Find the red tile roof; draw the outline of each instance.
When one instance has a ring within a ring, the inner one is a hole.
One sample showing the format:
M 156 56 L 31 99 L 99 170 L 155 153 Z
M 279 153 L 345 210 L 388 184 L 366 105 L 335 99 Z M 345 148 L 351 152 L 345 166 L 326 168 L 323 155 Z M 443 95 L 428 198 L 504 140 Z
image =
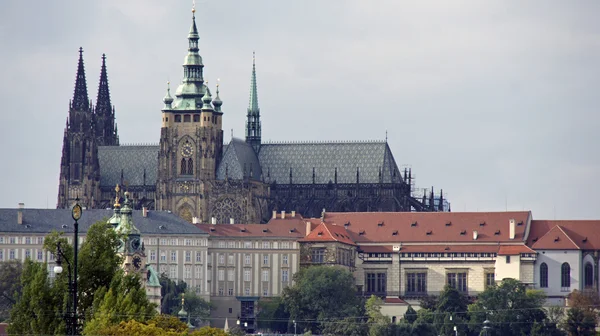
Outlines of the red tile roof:
M 350 234 L 344 227 L 332 224 L 322 223 L 314 229 L 303 239 L 300 241 L 309 242 L 338 242 L 350 245 L 356 245 L 350 236 Z
M 292 238 L 299 239 L 305 237 L 306 227 L 306 222 L 299 218 L 297 219 L 275 219 L 266 224 L 194 224 L 200 229 L 206 232 L 211 236 L 220 237 L 256 237 L 265 238 L 269 237 L 278 238 Z
M 532 247 L 539 250 L 577 250 L 582 249 L 573 240 L 562 228 L 560 225 L 556 225 L 534 243 Z
M 353 237 L 356 243 L 379 242 L 476 242 L 518 242 L 524 240 L 525 230 L 531 219 L 531 212 L 522 212 L 374 212 L 326 213 L 324 219 L 326 223 L 344 226 L 350 231 L 354 233 Z M 511 219 L 515 219 L 515 239 L 509 239 L 509 223 Z M 473 241 L 473 231 L 477 231 L 477 239 Z
M 527 246 L 523 244 L 524 245 L 503 245 L 499 246 L 498 256 L 499 255 L 519 255 L 522 253 L 536 253 L 536 252 Z
M 385 303 L 402 304 L 407 304 L 407 302 L 399 298 L 385 298 L 384 301 Z
M 489 245 L 479 244 L 477 245 L 473 244 L 465 245 L 405 245 L 401 246 L 400 252 L 413 253 L 481 253 L 497 253 L 499 249 L 499 245 Z
M 533 248 L 546 249 L 534 245 L 547 233 L 556 226 L 560 226 L 564 232 L 573 242 L 577 246 L 582 249 L 600 250 L 600 220 L 532 220 L 530 232 L 527 244 Z M 551 247 L 553 244 L 549 244 Z

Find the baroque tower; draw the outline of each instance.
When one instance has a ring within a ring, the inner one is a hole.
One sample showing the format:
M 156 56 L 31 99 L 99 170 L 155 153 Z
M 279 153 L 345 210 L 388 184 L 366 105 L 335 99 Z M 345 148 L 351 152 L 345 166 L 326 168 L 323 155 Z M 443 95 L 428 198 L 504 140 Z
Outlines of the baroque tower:
M 261 142 L 261 133 L 260 110 L 258 104 L 258 100 L 256 75 L 255 56 L 253 52 L 253 64 L 251 78 L 250 94 L 249 105 L 247 112 L 246 133 L 246 142 L 252 146 L 256 153 L 258 153 L 260 148 Z
M 195 19 L 195 9 L 193 9 L 192 23 L 188 37 L 188 52 L 183 63 L 184 77 L 172 99 L 168 86 L 162 111 L 162 122 L 158 158 L 157 210 L 171 210 L 190 222 L 196 217 L 208 221 L 208 200 L 212 185 L 216 177 L 216 169 L 221 159 L 223 150 L 223 141 L 221 101 L 218 96 L 213 100 L 209 89 L 203 78 L 203 65 L 198 46 L 199 37 Z
M 94 112 L 88 96 L 83 57 L 83 49 L 80 47 L 78 66 L 73 99 L 69 103 L 69 112 L 64 133 L 57 206 L 59 208 L 68 208 L 78 197 L 82 206 L 90 208 L 94 207 L 94 203 L 99 197 L 99 170 L 96 139 L 94 133 Z

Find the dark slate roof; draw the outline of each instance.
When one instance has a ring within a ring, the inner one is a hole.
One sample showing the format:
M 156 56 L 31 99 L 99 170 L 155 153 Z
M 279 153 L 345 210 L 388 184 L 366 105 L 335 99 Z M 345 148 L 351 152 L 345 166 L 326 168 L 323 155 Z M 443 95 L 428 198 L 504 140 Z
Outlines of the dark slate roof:
M 379 183 L 379 171 L 382 170 L 383 183 L 399 182 L 401 178 L 399 170 L 387 142 L 383 141 L 373 141 L 371 142 L 318 142 L 296 143 L 265 143 L 260 146 L 259 158 L 263 173 L 265 182 L 276 182 L 280 184 L 289 184 L 290 178 L 290 167 L 292 171 L 292 184 L 312 184 L 313 167 L 315 171 L 315 183 L 324 184 L 330 181 L 335 182 L 335 171 L 337 167 L 337 183 L 356 183 L 357 167 L 359 171 L 359 183 Z
M 98 146 L 98 152 L 100 171 L 100 185 L 103 187 L 113 187 L 117 184 L 121 183 L 121 175 L 123 172 L 123 181 L 128 183 L 129 186 L 141 186 L 146 185 L 151 186 L 155 186 L 157 181 L 158 146 L 143 145 L 137 146 Z
M 0 209 L 0 232 L 37 233 L 49 233 L 54 230 L 68 232 L 72 232 L 73 228 L 73 221 L 70 209 L 23 209 L 23 224 L 17 224 L 17 215 L 18 209 Z M 206 234 L 205 232 L 174 214 L 166 211 L 148 211 L 147 217 L 142 217 L 142 211 L 138 211 L 134 210 L 132 213 L 134 225 L 139 229 L 142 234 L 173 235 Z M 79 232 L 86 233 L 89 227 L 94 223 L 101 220 L 107 220 L 113 215 L 113 210 L 92 209 L 88 210 L 84 210 L 81 218 L 79 221 Z M 66 225 L 65 229 L 62 225 Z
M 232 179 L 242 179 L 252 172 L 253 179 L 260 180 L 262 173 L 259 161 L 253 148 L 243 140 L 235 138 L 233 138 L 224 151 L 223 158 L 217 170 L 217 179 L 225 179 L 226 176 Z

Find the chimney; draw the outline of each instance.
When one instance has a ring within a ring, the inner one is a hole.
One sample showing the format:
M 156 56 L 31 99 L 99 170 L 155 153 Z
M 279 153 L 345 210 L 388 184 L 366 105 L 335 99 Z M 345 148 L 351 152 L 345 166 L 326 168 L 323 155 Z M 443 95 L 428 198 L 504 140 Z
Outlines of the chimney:
M 515 219 L 510 219 L 509 222 L 509 239 L 513 240 L 515 237 L 516 223 Z
M 216 223 L 216 219 L 217 218 L 213 217 L 211 219 L 211 224 L 215 225 Z
M 285 210 L 282 210 L 281 213 L 281 218 L 284 219 L 285 219 Z
M 277 211 L 275 210 L 273 210 L 272 217 L 272 219 L 276 219 L 277 217 Z
M 18 224 L 21 225 L 23 224 L 23 215 L 24 203 L 18 203 L 17 221 Z
M 230 218 L 230 224 L 235 224 L 234 218 Z
M 148 208 L 144 206 L 143 208 L 142 206 L 142 215 L 145 219 L 148 215 Z
M 473 240 L 477 240 L 478 236 L 478 233 L 475 229 L 473 232 Z
M 199 218 L 197 217 L 193 217 L 192 219 L 192 223 L 195 224 L 199 224 Z
M 291 217 L 294 218 L 295 218 L 295 216 L 296 212 L 294 211 L 291 212 Z
M 308 236 L 310 234 L 311 230 L 311 224 L 308 220 L 306 223 L 306 231 L 305 236 Z

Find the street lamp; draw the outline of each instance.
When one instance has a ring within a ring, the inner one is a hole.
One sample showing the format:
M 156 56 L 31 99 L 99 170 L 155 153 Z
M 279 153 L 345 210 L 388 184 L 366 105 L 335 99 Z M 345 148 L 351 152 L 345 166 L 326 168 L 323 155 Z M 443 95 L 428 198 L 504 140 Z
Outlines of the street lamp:
M 77 295 L 77 282 L 78 274 L 77 270 L 78 250 L 78 221 L 81 217 L 82 211 L 82 207 L 78 204 L 79 199 L 77 197 L 75 205 L 72 208 L 71 214 L 74 221 L 74 248 L 73 265 L 66 257 L 59 243 L 57 243 L 56 265 L 54 268 L 54 273 L 59 274 L 63 273 L 62 260 L 66 261 L 68 272 L 68 290 L 72 300 L 71 304 L 67 303 L 67 310 L 65 316 L 65 321 L 68 335 L 78 335 Z M 71 265 L 73 266 L 73 274 L 71 274 Z
M 293 320 L 294 328 L 294 336 L 296 336 L 297 332 L 297 325 L 295 320 Z
M 491 329 L 490 325 L 489 327 L 490 321 L 486 319 L 483 323 L 484 327 L 483 325 L 484 335 L 487 336 L 488 336 L 489 329 Z

